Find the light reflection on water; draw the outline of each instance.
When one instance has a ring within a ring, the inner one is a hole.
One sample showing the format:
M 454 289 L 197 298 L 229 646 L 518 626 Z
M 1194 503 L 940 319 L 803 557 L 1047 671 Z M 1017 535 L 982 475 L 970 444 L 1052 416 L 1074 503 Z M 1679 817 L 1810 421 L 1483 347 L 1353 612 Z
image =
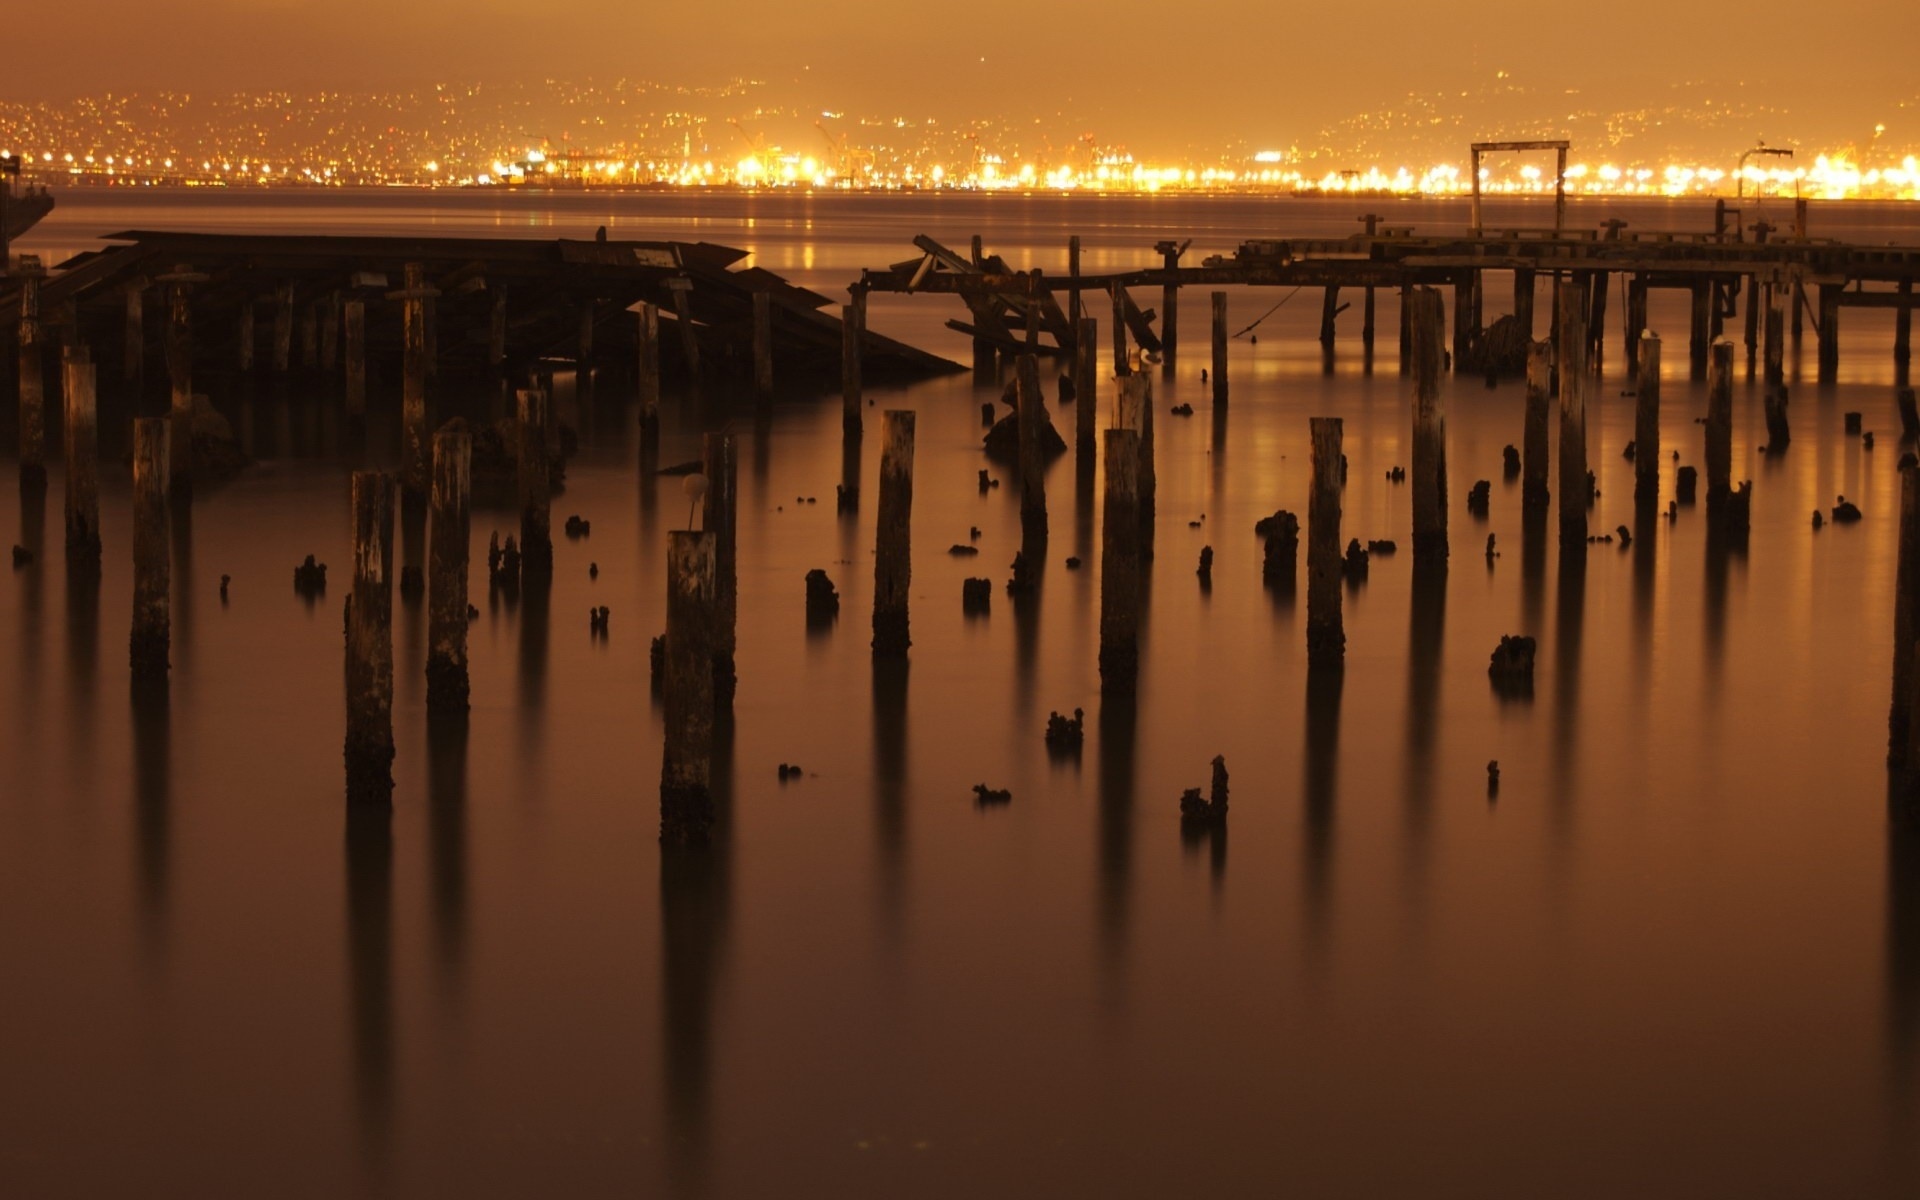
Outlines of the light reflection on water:
M 160 1179 L 200 1192 L 376 1192 L 762 1194 L 818 1179 L 850 1194 L 1243 1192 L 1279 1179 L 1313 1195 L 1488 1190 L 1528 1194 L 1899 1194 L 1915 1182 L 1920 873 L 1912 826 L 1888 826 L 1883 760 L 1897 484 L 1888 316 L 1850 312 L 1841 383 L 1815 387 L 1812 338 L 1790 362 L 1796 441 L 1766 457 L 1757 382 L 1736 386 L 1735 476 L 1756 479 L 1751 550 L 1710 546 L 1702 506 L 1668 522 L 1634 506 L 1619 353 L 1589 401 L 1598 531 L 1629 525 L 1635 541 L 1563 557 L 1499 471 L 1501 446 L 1520 441 L 1520 390 L 1449 386 L 1451 569 L 1415 578 L 1406 487 L 1384 479 L 1411 454 L 1388 295 L 1375 374 L 1352 351 L 1321 376 L 1314 305 L 1296 299 L 1234 348 L 1230 426 L 1210 420 L 1201 303 L 1186 304 L 1188 358 L 1158 389 L 1159 514 L 1137 704 L 1099 702 L 1097 480 L 1063 457 L 1049 471 L 1054 539 L 1038 600 L 963 618 L 960 579 L 1005 579 L 1019 533 L 1016 475 L 979 494 L 978 396 L 965 376 L 873 391 L 866 439 L 842 443 L 837 403 L 787 396 L 769 419 L 669 403 L 661 463 L 697 458 L 700 431 L 731 415 L 741 442 L 739 701 L 716 763 L 724 835 L 705 856 L 663 860 L 655 842 L 661 717 L 648 686 L 647 639 L 662 628 L 665 531 L 684 520 L 678 483 L 639 476 L 632 400 L 617 370 L 573 409 L 584 445 L 553 512 L 592 520 L 591 538 L 557 541 L 552 591 L 474 599 L 472 719 L 463 734 L 424 720 L 422 610 L 396 602 L 396 804 L 389 823 L 343 812 L 341 650 L 350 452 L 330 397 L 222 394 L 261 462 L 177 521 L 171 703 L 133 703 L 124 666 L 131 591 L 124 425 L 102 419 L 104 571 L 93 581 L 61 570 L 58 467 L 45 503 L 0 488 L 0 523 L 41 560 L 10 575 L 0 606 L 0 952 L 10 983 L 0 991 L 0 1171 L 26 1195 L 104 1194 Z M 916 231 L 1063 269 L 1067 233 L 1088 236 L 1087 270 L 1146 262 L 1158 236 L 1196 234 L 1196 254 L 1275 230 L 1350 231 L 1353 213 L 1317 202 L 591 198 L 506 211 L 541 235 L 661 228 L 808 262 L 795 280 L 836 298 L 858 268 L 906 257 Z M 1308 416 L 1342 414 L 1351 466 L 1342 535 L 1400 542 L 1345 599 L 1348 665 L 1333 676 L 1306 671 L 1303 602 L 1262 588 L 1255 518 L 1306 504 Z M 247 209 L 76 203 L 33 237 L 49 248 L 91 230 L 188 224 L 451 232 L 504 215 L 486 204 L 377 198 Z M 878 671 L 867 653 L 880 410 L 918 410 L 912 664 Z M 1182 844 L 1176 801 L 1223 753 L 1233 774 L 1231 843 Z M 962 356 L 944 301 L 875 299 L 874 328 Z M 1670 351 L 1662 435 L 1698 464 L 1705 397 Z M 1534 698 L 1497 699 L 1483 665 L 1502 633 L 1541 639 Z M 1079 760 L 1050 760 L 1040 738 L 1049 710 L 1086 709 L 1089 741 Z M 802 577 L 828 569 L 843 599 L 836 625 L 805 629 Z M 328 595 L 309 607 L 286 584 L 307 552 L 335 565 Z M 1867 520 L 1814 533 L 1808 515 L 1844 492 Z M 850 469 L 862 483 L 859 513 L 836 515 L 832 490 Z M 515 516 L 477 510 L 474 558 Z M 1840 433 L 1849 409 L 1884 436 L 1875 451 Z M 977 810 L 976 782 L 1013 789 L 1010 807 Z M 1685 312 L 1655 294 L 1654 326 L 1682 332 Z M 1488 518 L 1464 510 L 1475 479 L 1494 481 Z M 585 610 L 611 607 L 611 639 L 588 639 Z M 1236 328 L 1279 297 L 1235 294 Z M 378 412 L 370 438 L 390 463 L 393 414 Z M 1628 214 L 1639 224 L 1699 218 L 1663 205 Z M 1192 576 L 1200 547 L 1216 551 L 1211 593 Z M 1875 233 L 1911 217 L 1858 209 Z M 947 555 L 979 525 L 979 558 Z M 444 396 L 483 412 L 492 394 Z

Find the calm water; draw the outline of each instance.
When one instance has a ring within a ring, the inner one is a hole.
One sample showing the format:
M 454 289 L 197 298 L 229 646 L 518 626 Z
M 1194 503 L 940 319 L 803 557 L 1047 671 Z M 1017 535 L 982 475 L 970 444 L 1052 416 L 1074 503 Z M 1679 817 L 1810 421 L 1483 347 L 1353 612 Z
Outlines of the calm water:
M 1409 394 L 1393 360 L 1394 298 L 1382 295 L 1380 370 L 1363 374 L 1354 313 L 1335 374 L 1320 374 L 1315 296 L 1288 303 L 1232 350 L 1233 411 L 1220 438 L 1204 385 L 1204 295 L 1187 294 L 1186 362 L 1157 388 L 1160 515 L 1135 707 L 1098 702 L 1098 505 L 1062 458 L 1047 477 L 1055 535 L 1038 602 L 963 618 L 960 580 L 1005 576 L 1020 534 L 1015 483 L 980 495 L 979 400 L 967 375 L 876 394 L 856 520 L 835 514 L 839 404 L 791 393 L 760 425 L 742 407 L 738 720 L 718 768 L 729 817 L 709 855 L 664 859 L 655 841 L 662 712 L 648 693 L 647 639 L 663 627 L 665 533 L 686 519 L 679 481 L 638 477 L 633 403 L 617 375 L 571 410 L 584 442 L 554 514 L 589 517 L 591 538 L 558 541 L 552 596 L 504 604 L 475 582 L 472 721 L 465 737 L 430 734 L 424 719 L 424 609 L 396 602 L 396 794 L 390 829 L 349 823 L 343 802 L 341 628 L 350 525 L 335 398 L 221 395 L 250 424 L 259 465 L 197 501 L 176 536 L 171 705 L 135 707 L 125 678 L 131 583 L 124 431 L 103 425 L 105 570 L 97 588 L 70 588 L 61 565 L 59 468 L 43 510 L 0 488 L 0 528 L 42 555 L 0 585 L 0 1190 L 11 1196 L 181 1195 L 1912 1195 L 1920 1185 L 1920 831 L 1889 822 L 1884 762 L 1897 487 L 1890 314 L 1849 310 L 1841 383 L 1817 389 L 1812 336 L 1790 364 L 1795 443 L 1768 457 L 1756 382 L 1737 385 L 1734 477 L 1756 479 L 1750 551 L 1710 553 L 1702 507 L 1568 564 L 1526 533 L 1499 451 L 1521 437 L 1521 391 L 1462 379 L 1448 391 L 1453 569 L 1414 604 L 1408 490 L 1383 476 L 1410 459 Z M 21 248 L 57 256 L 119 228 L 259 229 L 700 238 L 752 248 L 756 262 L 838 298 L 860 267 L 907 258 L 917 231 L 1063 270 L 1067 234 L 1085 235 L 1088 270 L 1147 263 L 1161 236 L 1223 254 L 1248 235 L 1351 232 L 1360 205 L 1234 200 L 412 197 L 72 199 Z M 1305 514 L 1309 415 L 1346 417 L 1345 535 L 1401 542 L 1345 600 L 1348 666 L 1336 687 L 1307 682 L 1303 607 L 1263 591 L 1253 520 L 1281 506 Z M 911 670 L 877 675 L 867 651 L 879 407 L 918 410 Z M 1589 414 L 1597 531 L 1635 522 L 1617 332 Z M 1685 312 L 1656 292 L 1652 323 L 1669 334 L 1663 434 L 1699 465 L 1705 390 L 1685 382 Z M 1223 753 L 1233 774 L 1231 841 L 1183 845 L 1176 803 Z M 873 326 L 963 358 L 951 299 L 877 299 Z M 1815 209 L 1817 234 L 1920 242 L 1920 209 Z M 1484 673 L 1500 634 L 1541 639 L 1535 698 L 1502 703 Z M 1079 707 L 1090 729 L 1080 761 L 1050 762 L 1040 736 L 1049 710 Z M 801 578 L 825 566 L 843 595 L 838 627 L 808 635 Z M 695 458 L 705 412 L 670 404 L 663 463 Z M 287 582 L 307 552 L 335 566 L 328 596 L 309 607 Z M 1635 228 L 1709 226 L 1703 207 L 1629 206 Z M 1393 223 L 1463 225 L 1463 205 L 1387 205 Z M 1812 532 L 1808 515 L 1844 492 L 1866 520 Z M 512 514 L 475 512 L 476 561 Z M 1862 410 L 1881 448 L 1841 435 L 1844 411 Z M 1236 329 L 1282 298 L 1235 294 Z M 1467 487 L 1494 480 L 1490 517 L 1465 512 Z M 1013 790 L 1010 807 L 978 811 L 976 782 Z M 589 640 L 586 609 L 611 607 L 611 638 Z M 1211 593 L 1192 574 L 1202 545 L 1216 551 Z M 979 559 L 946 555 L 980 526 Z

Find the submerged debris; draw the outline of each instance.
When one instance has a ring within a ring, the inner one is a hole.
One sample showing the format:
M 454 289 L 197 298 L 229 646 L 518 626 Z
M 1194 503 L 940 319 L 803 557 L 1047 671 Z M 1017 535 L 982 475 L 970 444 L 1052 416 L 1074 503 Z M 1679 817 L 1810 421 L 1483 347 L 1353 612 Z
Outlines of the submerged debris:
M 1831 511 L 1831 518 L 1834 523 L 1839 524 L 1856 522 L 1862 519 L 1861 511 L 1857 506 L 1842 495 L 1837 498 L 1837 502 Z
M 1496 691 L 1503 696 L 1531 695 L 1537 640 L 1529 635 L 1502 636 L 1491 657 L 1488 673 Z
M 1491 483 L 1487 480 L 1479 480 L 1470 489 L 1467 498 L 1467 507 L 1470 513 L 1485 516 L 1489 512 Z
M 777 768 L 779 781 L 784 783 L 791 779 L 801 778 L 804 773 L 802 767 L 798 764 L 790 764 L 782 761 Z
M 992 584 L 989 578 L 968 578 L 963 580 L 963 612 L 969 614 L 984 614 L 990 611 Z
M 1500 768 L 1497 760 L 1490 760 L 1487 765 L 1487 793 L 1490 800 L 1497 797 L 1500 781 Z
M 564 534 L 571 539 L 577 539 L 590 536 L 591 522 L 583 519 L 577 515 L 570 515 L 567 519 L 564 526 Z
M 1404 467 L 1396 465 L 1388 469 L 1386 473 L 1386 479 L 1390 482 L 1404 482 L 1406 478 L 1406 471 Z
M 1264 539 L 1263 580 L 1269 584 L 1280 583 L 1292 586 L 1297 576 L 1297 571 L 1300 525 L 1298 518 L 1291 512 L 1281 510 L 1256 522 L 1255 533 Z
M 597 635 L 604 640 L 608 632 L 610 610 L 607 606 L 589 607 L 589 630 L 591 635 Z
M 987 469 L 983 468 L 978 471 L 978 490 L 983 493 L 992 488 L 996 488 L 1000 486 L 999 480 L 991 478 Z
M 1503 476 L 1509 480 L 1521 474 L 1522 468 L 1521 456 L 1517 448 L 1510 444 L 1503 447 Z
M 832 621 L 837 615 L 839 608 L 839 598 L 834 584 L 824 570 L 816 568 L 809 571 L 805 578 L 805 601 L 807 621 L 811 624 Z
M 1366 546 L 1369 556 L 1377 555 L 1382 556 L 1393 556 L 1397 551 L 1397 543 L 1390 539 L 1373 539 L 1366 542 Z
M 13 564 L 16 569 L 32 564 L 36 558 L 31 550 L 16 543 L 12 548 L 12 558 Z
M 295 567 L 293 573 L 293 583 L 296 594 L 309 598 L 324 594 L 326 587 L 326 564 L 318 563 L 313 555 L 309 554 L 302 563 Z
M 1084 741 L 1084 711 L 1080 708 L 1075 708 L 1071 719 L 1057 712 L 1050 712 L 1044 736 L 1045 742 L 1051 752 L 1077 752 L 1082 748 Z
M 1697 468 L 1690 465 L 1677 468 L 1675 483 L 1675 500 L 1679 503 L 1692 505 L 1695 501 L 1697 486 Z
M 978 554 L 978 548 L 971 545 L 957 543 L 950 546 L 948 553 L 953 556 L 959 557 L 966 556 L 973 556 Z
M 1212 547 L 1208 545 L 1203 547 L 1199 555 L 1198 566 L 1196 573 L 1199 578 L 1203 589 L 1211 586 L 1211 573 L 1214 555 Z
M 1200 788 L 1188 788 L 1181 797 L 1180 812 L 1183 825 L 1224 825 L 1227 817 L 1229 796 L 1228 775 L 1223 756 L 1216 756 L 1212 761 L 1211 796 L 1203 800 Z
M 973 787 L 977 806 L 982 808 L 1009 804 L 1013 798 L 1010 789 L 993 789 L 981 782 Z
M 400 593 L 403 599 L 409 602 L 416 602 L 425 596 L 425 580 L 422 568 L 417 565 L 403 565 L 400 582 Z
M 1370 571 L 1369 554 L 1357 538 L 1350 541 L 1345 553 L 1342 566 L 1343 574 L 1349 583 L 1358 583 L 1366 580 Z
M 1194 411 L 1190 403 L 1182 403 L 1171 407 L 1168 411 L 1171 416 L 1189 417 L 1192 416 Z

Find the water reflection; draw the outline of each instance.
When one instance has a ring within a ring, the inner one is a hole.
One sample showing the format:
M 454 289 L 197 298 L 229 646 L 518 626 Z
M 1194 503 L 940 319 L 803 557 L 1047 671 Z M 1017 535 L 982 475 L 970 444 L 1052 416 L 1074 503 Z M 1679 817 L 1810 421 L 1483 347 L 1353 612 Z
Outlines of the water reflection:
M 875 781 L 875 828 L 881 911 L 889 946 L 896 946 L 901 931 L 905 896 L 905 855 L 907 831 L 906 775 L 909 749 L 907 716 L 909 663 L 903 660 L 875 659 L 872 668 L 872 758 Z
M 34 692 L 38 691 L 46 563 L 45 530 L 47 486 L 44 479 L 32 481 L 23 478 L 20 483 L 20 545 L 33 554 L 33 563 L 25 567 L 15 566 L 11 569 L 21 584 L 21 644 L 19 672 L 26 686 Z
M 1316 966 L 1324 963 L 1330 945 L 1333 891 L 1333 862 L 1337 808 L 1339 730 L 1344 674 L 1343 668 L 1310 668 L 1307 675 L 1303 748 L 1304 856 L 1302 875 L 1304 886 L 1305 939 L 1309 954 Z
M 1522 512 L 1521 581 L 1521 610 L 1526 634 L 1537 637 L 1542 629 L 1544 608 L 1548 512 L 1545 505 L 1524 505 Z
M 464 714 L 427 721 L 428 752 L 427 771 L 429 813 L 430 871 L 434 941 L 441 982 L 448 991 L 457 988 L 464 971 L 467 935 L 468 888 L 467 779 L 469 725 Z
M 1647 685 L 1654 642 L 1654 608 L 1658 542 L 1663 526 L 1657 494 L 1636 498 L 1632 552 L 1632 591 L 1633 639 L 1636 645 L 1636 680 L 1643 689 Z
M 353 1058 L 353 1078 L 363 1167 L 375 1177 L 385 1176 L 391 1145 L 393 1079 L 392 886 L 392 809 L 385 804 L 354 804 L 347 807 L 346 823 L 347 927 L 350 1030 Z
M 1412 572 L 1407 688 L 1404 775 L 1408 899 L 1417 915 L 1426 911 L 1420 897 L 1425 887 L 1429 850 L 1428 841 L 1433 790 L 1434 748 L 1439 720 L 1439 701 L 1448 573 L 1446 563 L 1416 560 Z
M 1098 821 L 1098 918 L 1103 990 L 1108 1007 L 1116 1007 L 1124 993 L 1124 971 L 1129 925 L 1136 783 L 1137 697 L 1130 695 L 1102 695 L 1099 712 L 1097 783 Z
M 1587 557 L 1585 544 L 1562 546 L 1558 566 L 1554 644 L 1554 678 L 1555 718 L 1553 738 L 1554 817 L 1556 833 L 1565 836 L 1570 827 L 1572 789 L 1579 741 L 1579 683 L 1582 661 L 1582 633 L 1584 624 Z
M 170 699 L 164 690 L 135 689 L 132 702 L 133 786 L 135 813 L 137 895 L 150 950 L 157 950 L 162 943 L 170 892 L 171 838 L 171 774 L 172 742 Z

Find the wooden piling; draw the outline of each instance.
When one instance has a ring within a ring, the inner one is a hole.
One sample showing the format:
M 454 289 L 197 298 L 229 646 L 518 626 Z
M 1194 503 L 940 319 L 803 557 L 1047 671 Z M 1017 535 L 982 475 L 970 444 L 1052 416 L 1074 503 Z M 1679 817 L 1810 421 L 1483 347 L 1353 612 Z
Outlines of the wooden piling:
M 1318 339 L 1323 351 L 1323 356 L 1330 358 L 1335 354 L 1337 331 L 1337 318 L 1339 306 L 1339 287 L 1330 285 L 1323 289 L 1323 304 Z
M 254 370 L 256 343 L 256 327 L 255 298 L 250 295 L 242 299 L 238 316 L 236 356 L 236 366 L 239 371 L 250 373 Z
M 520 546 L 523 578 L 530 576 L 549 577 L 552 569 L 550 497 L 550 460 L 547 439 L 549 395 L 540 388 L 517 390 L 517 480 L 520 511 Z
M 1077 406 L 1075 418 L 1077 453 L 1080 461 L 1091 462 L 1096 446 L 1096 421 L 1099 390 L 1097 361 L 1098 355 L 1097 318 L 1082 318 L 1077 326 L 1078 336 L 1075 351 L 1075 397 Z
M 1913 669 L 1915 660 L 1916 638 L 1920 638 L 1920 467 L 1908 466 L 1901 468 L 1892 665 L 1892 697 L 1890 709 L 1888 763 L 1914 765 L 1910 751 L 1912 739 Z
M 1046 461 L 1041 432 L 1047 420 L 1035 356 L 1023 355 L 1018 362 L 1016 378 L 1017 395 L 1018 463 L 1021 486 L 1022 553 L 1031 566 L 1044 561 L 1049 532 L 1045 487 Z
M 718 711 L 731 711 L 736 685 L 737 607 L 737 453 L 735 440 L 730 430 L 705 433 L 703 440 L 703 472 L 708 483 L 703 498 L 702 529 L 713 534 L 714 606 L 711 667 L 713 676 L 713 703 Z
M 316 371 L 318 364 L 318 300 L 308 302 L 301 313 L 300 333 L 301 361 L 302 369 L 309 372 Z
M 1601 375 L 1604 360 L 1605 334 L 1610 274 L 1604 271 L 1593 272 L 1589 313 L 1588 333 L 1589 371 L 1596 376 Z
M 854 287 L 851 293 L 851 302 L 842 309 L 842 355 L 843 433 L 858 433 L 862 430 L 863 352 L 867 296 L 864 288 Z
M 433 715 L 458 715 L 468 712 L 470 693 L 467 649 L 472 437 L 464 422 L 457 419 L 435 433 L 427 587 L 428 595 L 427 709 Z
M 1155 460 L 1152 383 L 1150 377 L 1140 373 L 1120 379 L 1116 407 L 1115 426 L 1134 431 L 1138 436 L 1139 463 L 1136 480 L 1136 505 L 1140 527 L 1139 552 L 1142 562 L 1154 558 L 1154 537 L 1157 502 L 1157 474 Z
M 1640 354 L 1644 343 L 1641 338 L 1648 328 L 1648 285 L 1644 275 L 1636 273 L 1629 278 L 1627 288 L 1627 319 L 1625 331 L 1625 352 L 1629 377 L 1637 383 L 1640 376 L 1641 364 Z
M 191 493 L 193 480 L 193 400 L 192 379 L 193 343 L 189 284 L 177 282 L 169 286 L 169 319 L 166 350 L 170 381 L 170 417 L 172 424 L 170 439 L 170 479 L 173 490 L 183 495 Z
M 1552 388 L 1552 345 L 1549 340 L 1529 343 L 1528 353 L 1523 436 L 1523 508 L 1544 508 L 1550 503 L 1549 418 Z
M 395 753 L 392 723 L 393 678 L 392 613 L 392 547 L 394 523 L 394 482 L 387 473 L 360 471 L 352 475 L 353 556 L 352 589 L 346 616 L 346 729 L 344 753 L 349 804 L 389 804 L 393 785 L 391 768 Z
M 503 367 L 507 356 L 507 343 L 509 287 L 501 283 L 493 283 L 488 286 L 491 294 L 488 340 L 488 365 L 496 370 Z
M 273 329 L 273 371 L 277 374 L 285 374 L 290 370 L 294 300 L 294 285 L 290 282 L 279 284 L 275 294 L 275 309 Z
M 1161 349 L 1164 373 L 1171 375 L 1175 367 L 1178 351 L 1178 304 L 1179 286 L 1175 283 L 1169 282 L 1163 285 L 1160 324 Z M 1163 256 L 1163 267 L 1170 272 L 1178 270 L 1181 250 L 1169 241 L 1160 246 Z
M 1690 357 L 1690 377 L 1696 381 L 1705 379 L 1712 337 L 1710 317 L 1712 294 L 1711 286 L 1704 282 L 1696 282 L 1691 286 Z
M 351 417 L 363 417 L 366 411 L 365 308 L 363 300 L 353 299 L 346 302 L 344 309 L 345 338 L 346 412 Z
M 404 268 L 403 317 L 403 443 L 401 485 L 407 491 L 421 496 L 427 491 L 430 473 L 430 443 L 427 395 L 429 363 L 425 301 L 428 297 L 424 263 L 407 263 Z
M 770 292 L 760 290 L 752 293 L 752 346 L 754 366 L 754 382 L 756 394 L 763 400 L 771 398 L 774 389 L 772 337 L 772 313 Z
M 45 485 L 45 390 L 38 278 L 29 274 L 22 280 L 19 295 L 20 317 L 17 330 L 18 384 L 19 474 L 22 484 Z M 0 189 L 8 185 L 0 180 Z
M 1416 565 L 1444 565 L 1448 557 L 1445 407 L 1441 392 L 1441 379 L 1444 369 L 1445 305 L 1438 291 L 1423 286 L 1414 293 L 1414 383 L 1412 469 L 1413 549 Z
M 101 551 L 98 505 L 97 388 L 96 370 L 84 346 L 68 347 L 63 365 L 65 518 L 66 548 L 69 562 L 97 568 Z
M 1896 309 L 1894 347 L 1895 383 L 1899 387 L 1909 386 L 1910 380 L 1912 325 L 1913 284 L 1912 279 L 1902 279 L 1897 285 L 1896 291 L 1899 298 L 1899 305 Z
M 1083 316 L 1081 291 L 1077 284 L 1081 271 L 1081 241 L 1079 235 L 1070 235 L 1068 245 L 1068 277 L 1073 282 L 1069 289 L 1068 314 L 1069 328 L 1077 333 L 1082 327 Z M 1076 387 L 1080 381 L 1076 378 Z
M 1775 280 L 1766 287 L 1767 299 L 1764 327 L 1763 375 L 1766 384 L 1785 387 L 1784 363 L 1785 307 L 1788 290 L 1783 281 Z
M 144 379 L 145 340 L 144 321 L 145 300 L 144 281 L 136 281 L 123 286 L 124 314 L 124 332 L 122 370 L 122 380 L 136 385 Z
M 1658 334 L 1650 330 L 1642 333 L 1637 353 L 1638 367 L 1635 426 L 1635 497 L 1641 499 L 1655 499 L 1658 495 L 1661 452 L 1660 421 L 1662 343 Z
M 335 290 L 319 303 L 320 323 L 320 369 L 330 374 L 338 369 L 339 359 L 339 339 L 342 301 L 340 292 Z
M 1452 358 L 1454 367 L 1457 371 L 1468 355 L 1474 330 L 1472 317 L 1473 297 L 1473 272 L 1454 284 L 1454 325 L 1452 339 Z
M 1126 296 L 1123 288 L 1116 283 L 1111 289 L 1112 309 L 1113 313 L 1112 346 L 1113 373 L 1116 377 L 1125 378 L 1130 372 L 1125 305 Z
M 1229 402 L 1228 350 L 1229 342 L 1227 292 L 1216 291 L 1211 294 L 1212 326 L 1212 368 L 1211 383 L 1213 404 L 1216 410 L 1225 409 Z
M 1522 335 L 1529 343 L 1533 340 L 1535 320 L 1534 313 L 1536 285 L 1536 273 L 1533 269 L 1522 268 L 1514 270 L 1514 315 Z
M 1411 363 L 1412 345 L 1411 336 L 1412 285 L 1403 283 L 1399 288 L 1398 320 L 1398 344 L 1399 374 L 1410 375 L 1412 370 Z
M 1584 553 L 1588 527 L 1587 514 L 1589 498 L 1585 401 L 1588 384 L 1588 289 L 1577 284 L 1562 289 L 1558 328 L 1558 376 L 1560 400 L 1558 507 L 1560 545 L 1563 553 L 1577 548 Z
M 1099 668 L 1103 696 L 1130 696 L 1136 691 L 1138 670 L 1138 630 L 1141 563 L 1139 542 L 1138 479 L 1140 453 L 1138 432 L 1127 428 L 1109 428 L 1104 439 L 1105 488 L 1103 510 Z
M 171 543 L 169 421 L 159 418 L 137 418 L 134 424 L 133 489 L 133 531 L 134 593 L 130 642 L 130 666 L 135 686 L 164 682 L 169 670 L 170 636 Z
M 883 435 L 875 548 L 875 576 L 872 649 L 875 658 L 905 658 L 911 644 L 909 624 L 909 591 L 911 580 L 911 525 L 915 416 L 911 411 L 887 410 L 883 415 Z
M 1307 648 L 1310 668 L 1338 668 L 1343 665 L 1345 641 L 1341 609 L 1342 551 L 1341 540 L 1342 418 L 1311 417 L 1311 475 L 1308 511 L 1308 553 Z
M 1818 380 L 1822 383 L 1833 383 L 1837 378 L 1838 371 L 1841 298 L 1845 288 L 1834 284 L 1820 284 L 1818 288 L 1819 317 L 1817 329 Z
M 659 309 L 652 303 L 642 303 L 636 312 L 637 334 L 637 388 L 640 411 L 640 433 L 643 456 L 650 449 L 657 448 L 659 437 L 660 366 Z
M 1731 442 L 1732 426 L 1733 342 L 1722 338 L 1712 345 L 1706 425 L 1705 463 L 1707 476 L 1707 499 L 1709 515 L 1714 516 L 1723 509 L 1731 490 Z
M 667 846 L 699 845 L 709 838 L 715 815 L 710 778 L 716 711 L 714 692 L 713 652 L 717 611 L 716 538 L 712 530 L 669 532 L 664 694 L 665 729 L 660 794 L 660 841 Z

